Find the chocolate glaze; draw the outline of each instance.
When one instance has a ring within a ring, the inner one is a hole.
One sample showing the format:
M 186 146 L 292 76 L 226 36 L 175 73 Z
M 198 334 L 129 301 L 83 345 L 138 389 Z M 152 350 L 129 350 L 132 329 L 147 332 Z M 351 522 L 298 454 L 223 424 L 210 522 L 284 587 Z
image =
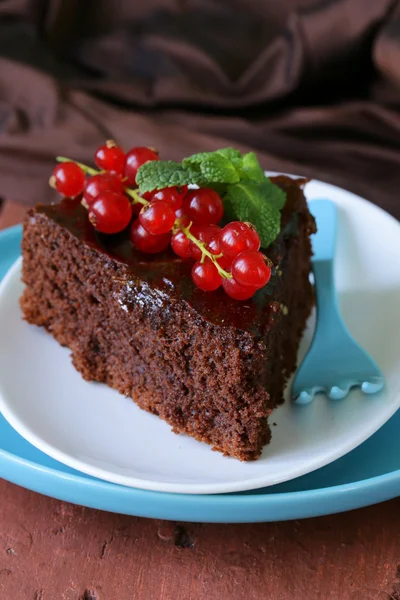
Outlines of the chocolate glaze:
M 180 259 L 170 250 L 154 255 L 146 255 L 135 249 L 129 239 L 129 229 L 117 235 L 103 235 L 96 232 L 88 220 L 87 211 L 78 200 L 64 199 L 60 204 L 47 206 L 41 205 L 36 208 L 37 212 L 45 215 L 64 228 L 68 229 L 77 239 L 112 259 L 121 263 L 127 268 L 128 276 L 127 283 L 145 282 L 147 290 L 160 291 L 167 311 L 169 300 L 185 300 L 200 316 L 216 325 L 236 328 L 261 337 L 266 333 L 279 307 L 278 302 L 282 286 L 282 274 L 285 264 L 285 257 L 290 238 L 297 235 L 301 215 L 309 215 L 305 202 L 302 188 L 306 180 L 280 176 L 272 179 L 287 193 L 287 199 L 282 213 L 281 232 L 278 238 L 265 252 L 274 264 L 273 274 L 268 284 L 253 297 L 245 301 L 237 301 L 229 298 L 222 289 L 212 292 L 204 292 L 195 287 L 191 280 L 190 273 L 193 261 Z M 129 303 L 129 298 L 123 299 Z

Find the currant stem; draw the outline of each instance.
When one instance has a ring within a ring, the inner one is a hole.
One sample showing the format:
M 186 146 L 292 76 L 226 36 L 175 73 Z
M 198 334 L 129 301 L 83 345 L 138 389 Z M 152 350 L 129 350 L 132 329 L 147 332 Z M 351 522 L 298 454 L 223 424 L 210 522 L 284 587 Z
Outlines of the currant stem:
M 186 227 L 181 225 L 178 220 L 175 225 L 185 234 L 187 238 L 191 241 L 201 250 L 202 254 L 201 262 L 204 262 L 204 257 L 206 256 L 212 261 L 221 277 L 228 279 L 232 278 L 232 275 L 226 271 L 218 264 L 217 260 L 222 254 L 217 256 L 208 251 L 204 243 L 197 239 L 190 231 L 191 223 Z
M 83 171 L 90 175 L 96 175 L 104 172 L 103 171 L 97 170 L 84 164 L 77 161 L 72 160 L 67 157 L 57 156 L 56 160 L 61 163 L 68 162 L 73 162 L 79 166 Z M 140 196 L 137 191 L 126 187 L 125 186 L 124 190 L 127 195 L 134 199 L 134 203 L 139 203 L 145 206 L 150 203 Z M 106 143 L 111 145 L 108 147 L 112 147 L 116 145 L 114 141 L 110 140 L 110 141 Z M 53 182 L 51 177 L 49 182 L 52 187 L 54 187 Z
M 145 206 L 150 203 L 148 201 L 140 196 L 137 191 L 129 188 L 124 188 L 125 193 L 128 195 L 132 198 L 133 198 L 135 204 L 139 203 Z
M 56 158 L 57 162 L 63 163 L 66 162 L 73 162 L 79 166 L 82 170 L 90 175 L 95 175 L 101 173 L 101 171 L 99 171 L 88 166 L 84 164 L 66 157 L 61 156 L 57 156 Z

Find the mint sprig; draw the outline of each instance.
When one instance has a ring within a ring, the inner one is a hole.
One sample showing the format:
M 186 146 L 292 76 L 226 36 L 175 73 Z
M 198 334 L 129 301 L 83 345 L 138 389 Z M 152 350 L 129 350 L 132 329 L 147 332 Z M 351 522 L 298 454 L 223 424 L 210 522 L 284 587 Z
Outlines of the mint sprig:
M 187 185 L 194 182 L 198 175 L 198 171 L 183 166 L 183 164 L 172 161 L 149 161 L 141 166 L 138 171 L 136 178 L 136 182 L 138 185 L 141 193 L 162 189 L 168 187 L 180 186 Z
M 182 164 L 184 168 L 191 169 L 198 172 L 199 180 L 205 182 L 206 185 L 209 182 L 218 183 L 233 184 L 240 181 L 240 174 L 238 169 L 229 157 L 217 151 L 214 153 L 204 153 L 196 154 L 183 160 Z
M 281 217 L 280 212 L 284 205 L 286 198 L 284 191 L 273 183 L 264 173 L 255 154 L 251 152 L 242 155 L 238 150 L 231 148 L 225 148 L 212 152 L 203 152 L 187 157 L 180 163 L 172 161 L 155 161 L 147 162 L 139 168 L 136 179 L 141 193 L 162 189 L 168 187 L 195 184 L 201 187 L 212 187 L 220 194 L 224 203 L 226 217 L 230 220 L 238 220 L 253 223 L 260 237 L 262 247 L 266 248 L 275 240 L 279 233 Z
M 242 162 L 240 166 L 242 179 L 247 179 L 262 182 L 266 179 L 263 169 L 260 165 L 256 155 L 254 152 L 250 152 L 243 155 Z

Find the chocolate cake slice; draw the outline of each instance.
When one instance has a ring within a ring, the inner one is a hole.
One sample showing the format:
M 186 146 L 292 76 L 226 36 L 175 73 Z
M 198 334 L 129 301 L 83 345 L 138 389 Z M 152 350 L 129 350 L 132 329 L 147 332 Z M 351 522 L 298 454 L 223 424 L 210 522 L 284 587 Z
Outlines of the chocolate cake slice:
M 185 433 L 211 445 L 214 449 L 241 460 L 256 460 L 271 437 L 267 420 L 272 410 L 282 401 L 285 382 L 295 368 L 298 345 L 313 304 L 313 292 L 309 281 L 311 246 L 309 237 L 315 230 L 315 223 L 308 210 L 302 189 L 305 181 L 279 176 L 272 180 L 287 193 L 280 235 L 266 252 L 274 265 L 272 276 L 268 284 L 247 301 L 232 300 L 220 289 L 214 292 L 204 292 L 195 287 L 190 278 L 191 262 L 174 256 L 170 250 L 150 257 L 134 249 L 126 232 L 108 237 L 94 230 L 79 200 L 63 200 L 59 205 L 39 206 L 29 212 L 25 221 L 22 247 L 24 292 L 20 302 L 24 316 L 29 323 L 45 327 L 59 343 L 71 349 L 73 364 L 86 380 L 105 383 L 131 398 L 142 408 L 167 421 L 176 433 Z

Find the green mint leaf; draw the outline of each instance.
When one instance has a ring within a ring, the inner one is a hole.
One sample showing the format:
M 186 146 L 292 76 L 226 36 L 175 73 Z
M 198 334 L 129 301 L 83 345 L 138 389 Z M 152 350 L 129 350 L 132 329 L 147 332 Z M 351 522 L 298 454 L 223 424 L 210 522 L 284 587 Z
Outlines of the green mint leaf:
M 273 243 L 280 233 L 281 225 L 281 216 L 280 211 L 276 209 L 266 202 L 261 207 L 258 214 L 258 224 L 255 225 L 257 230 L 260 230 L 261 233 L 259 233 L 262 247 L 267 248 Z
M 207 159 L 212 155 L 215 153 L 211 152 L 200 152 L 202 153 L 197 153 L 183 159 L 182 164 L 183 165 L 200 165 L 203 161 Z
M 232 184 L 240 181 L 240 175 L 238 171 L 230 160 L 218 154 L 203 161 L 200 165 L 201 172 L 204 178 L 207 182 Z
M 263 170 L 259 163 L 257 156 L 254 152 L 250 152 L 242 156 L 242 167 L 241 171 L 242 177 L 248 179 L 256 181 L 263 182 L 265 178 L 265 175 Z
M 264 175 L 263 190 L 265 201 L 278 210 L 282 210 L 286 200 L 286 193 L 278 186 L 272 182 L 269 178 Z
M 231 160 L 225 153 L 217 151 L 218 152 L 207 152 L 196 154 L 183 160 L 182 164 L 186 168 L 191 168 L 199 170 L 200 178 L 200 185 L 207 185 L 207 183 L 236 183 L 240 181 L 240 173 Z M 238 160 L 235 156 L 234 160 Z
M 221 149 L 220 149 L 216 151 L 215 152 L 233 161 L 237 159 L 241 160 L 241 154 L 239 150 L 229 147 Z
M 179 163 L 172 161 L 149 161 L 141 166 L 137 171 L 136 181 L 142 194 L 149 191 L 162 189 L 166 187 L 181 186 L 196 182 L 196 177 L 198 180 L 198 171 L 190 168 L 185 168 Z
M 241 156 L 240 151 L 229 147 L 210 152 L 203 152 L 195 154 L 184 159 L 182 163 L 190 162 L 191 164 L 196 163 L 200 163 L 204 160 L 210 157 L 214 156 L 219 155 L 229 160 L 234 164 L 241 164 L 242 157 Z
M 227 192 L 224 198 L 225 213 L 228 218 L 232 220 L 238 220 L 250 222 L 255 226 L 260 238 L 262 247 L 267 248 L 277 237 L 280 231 L 280 211 L 273 203 L 269 202 L 268 198 L 271 193 L 271 186 L 277 187 L 268 180 L 263 182 L 249 181 L 246 180 L 236 184 L 228 186 Z
M 216 153 L 230 160 L 233 165 L 238 169 L 240 169 L 242 165 L 242 157 L 240 151 L 230 147 L 217 150 Z
M 195 184 L 205 187 L 214 184 L 230 184 L 240 182 L 239 168 L 241 167 L 241 160 L 240 152 L 231 148 L 227 148 L 214 152 L 206 152 L 193 155 L 185 159 L 180 163 L 172 161 L 149 161 L 139 168 L 136 180 L 141 193 L 161 188 L 190 184 Z M 237 168 L 232 162 L 236 162 Z

